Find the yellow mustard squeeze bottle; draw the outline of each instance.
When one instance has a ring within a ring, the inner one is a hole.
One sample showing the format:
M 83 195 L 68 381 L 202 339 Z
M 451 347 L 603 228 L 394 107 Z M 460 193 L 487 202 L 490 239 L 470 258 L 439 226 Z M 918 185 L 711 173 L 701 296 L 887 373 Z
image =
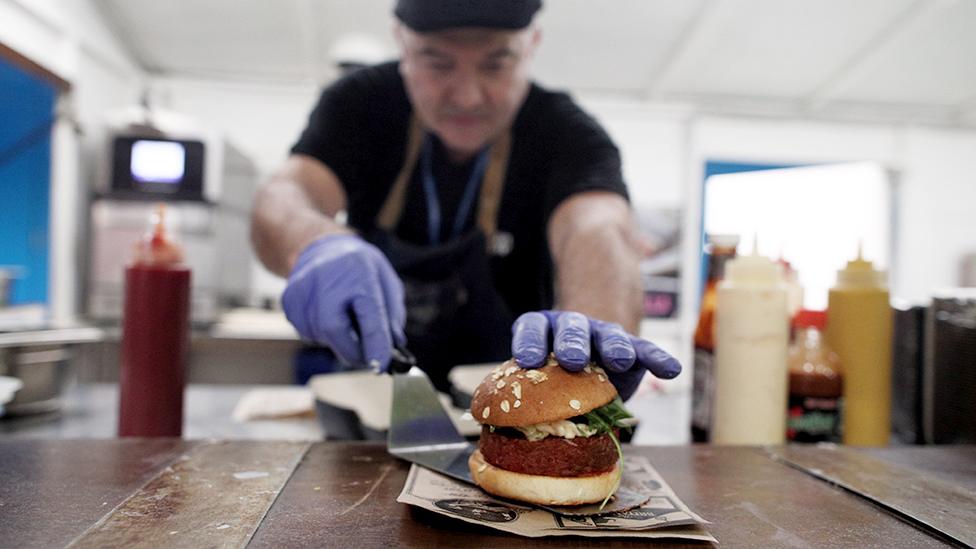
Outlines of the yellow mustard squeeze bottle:
M 830 289 L 828 299 L 828 316 L 826 334 L 828 343 L 839 357 L 844 379 L 843 392 L 842 439 L 845 444 L 860 446 L 886 446 L 890 439 L 892 314 L 886 282 L 886 272 L 875 269 L 870 261 L 863 260 L 860 248 L 857 258 L 847 264 L 846 268 L 838 272 L 836 285 Z

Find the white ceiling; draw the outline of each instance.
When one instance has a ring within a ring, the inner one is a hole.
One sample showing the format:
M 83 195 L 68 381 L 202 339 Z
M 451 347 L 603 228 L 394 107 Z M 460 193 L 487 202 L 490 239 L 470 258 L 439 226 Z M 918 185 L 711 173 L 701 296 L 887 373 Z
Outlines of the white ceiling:
M 548 0 L 539 19 L 545 37 L 534 67 L 537 78 L 548 85 L 583 92 L 612 92 L 645 99 L 689 103 L 705 110 L 731 111 L 744 110 L 794 115 L 858 117 L 976 127 L 976 0 L 577 0 Z M 393 0 L 92 0 L 144 69 L 155 75 L 286 83 L 327 82 L 336 75 L 333 53 L 340 43 L 355 38 L 372 40 L 376 48 L 392 56 L 395 50 L 390 36 Z

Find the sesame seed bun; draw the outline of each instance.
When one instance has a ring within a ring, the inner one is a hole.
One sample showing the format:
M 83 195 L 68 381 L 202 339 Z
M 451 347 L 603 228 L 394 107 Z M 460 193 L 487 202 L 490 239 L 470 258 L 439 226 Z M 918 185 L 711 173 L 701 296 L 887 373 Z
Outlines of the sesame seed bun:
M 469 457 L 469 468 L 475 482 L 486 491 L 495 495 L 543 505 L 578 505 L 600 502 L 615 489 L 620 474 L 619 465 L 607 472 L 595 475 L 572 477 L 558 477 L 524 474 L 506 470 L 495 466 L 485 461 L 480 451 L 476 451 Z
M 581 372 L 571 372 L 563 369 L 551 355 L 545 366 L 535 369 L 523 369 L 513 360 L 509 360 L 493 369 L 474 392 L 471 407 L 472 416 L 478 423 L 503 427 L 518 427 L 550 422 L 581 415 L 613 401 L 618 395 L 603 369 L 592 363 Z

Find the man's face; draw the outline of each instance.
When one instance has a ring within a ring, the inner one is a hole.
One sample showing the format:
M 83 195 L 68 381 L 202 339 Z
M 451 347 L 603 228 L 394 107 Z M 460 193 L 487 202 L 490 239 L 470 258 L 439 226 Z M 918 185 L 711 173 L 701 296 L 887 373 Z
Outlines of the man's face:
M 449 151 L 458 157 L 464 158 L 474 154 L 503 131 L 513 120 L 528 91 L 528 64 L 539 38 L 538 30 L 507 31 L 468 28 L 421 34 L 399 25 L 396 31 L 401 48 L 400 70 L 416 114 L 424 125 L 438 135 Z

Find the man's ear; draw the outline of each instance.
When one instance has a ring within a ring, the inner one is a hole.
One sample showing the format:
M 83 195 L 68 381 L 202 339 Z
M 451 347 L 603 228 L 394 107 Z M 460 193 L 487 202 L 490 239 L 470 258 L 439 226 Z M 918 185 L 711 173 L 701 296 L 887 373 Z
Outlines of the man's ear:
M 403 24 L 397 20 L 393 25 L 392 32 L 393 37 L 399 51 L 401 59 L 404 55 L 406 47 L 405 40 L 405 33 Z
M 405 29 L 402 23 L 396 20 L 392 29 L 393 38 L 397 46 L 400 61 L 398 64 L 398 71 L 402 77 L 405 77 L 406 43 Z
M 537 26 L 533 26 L 530 30 L 529 46 L 529 50 L 530 56 L 534 56 L 536 50 L 540 44 L 542 39 L 542 32 L 541 28 Z

